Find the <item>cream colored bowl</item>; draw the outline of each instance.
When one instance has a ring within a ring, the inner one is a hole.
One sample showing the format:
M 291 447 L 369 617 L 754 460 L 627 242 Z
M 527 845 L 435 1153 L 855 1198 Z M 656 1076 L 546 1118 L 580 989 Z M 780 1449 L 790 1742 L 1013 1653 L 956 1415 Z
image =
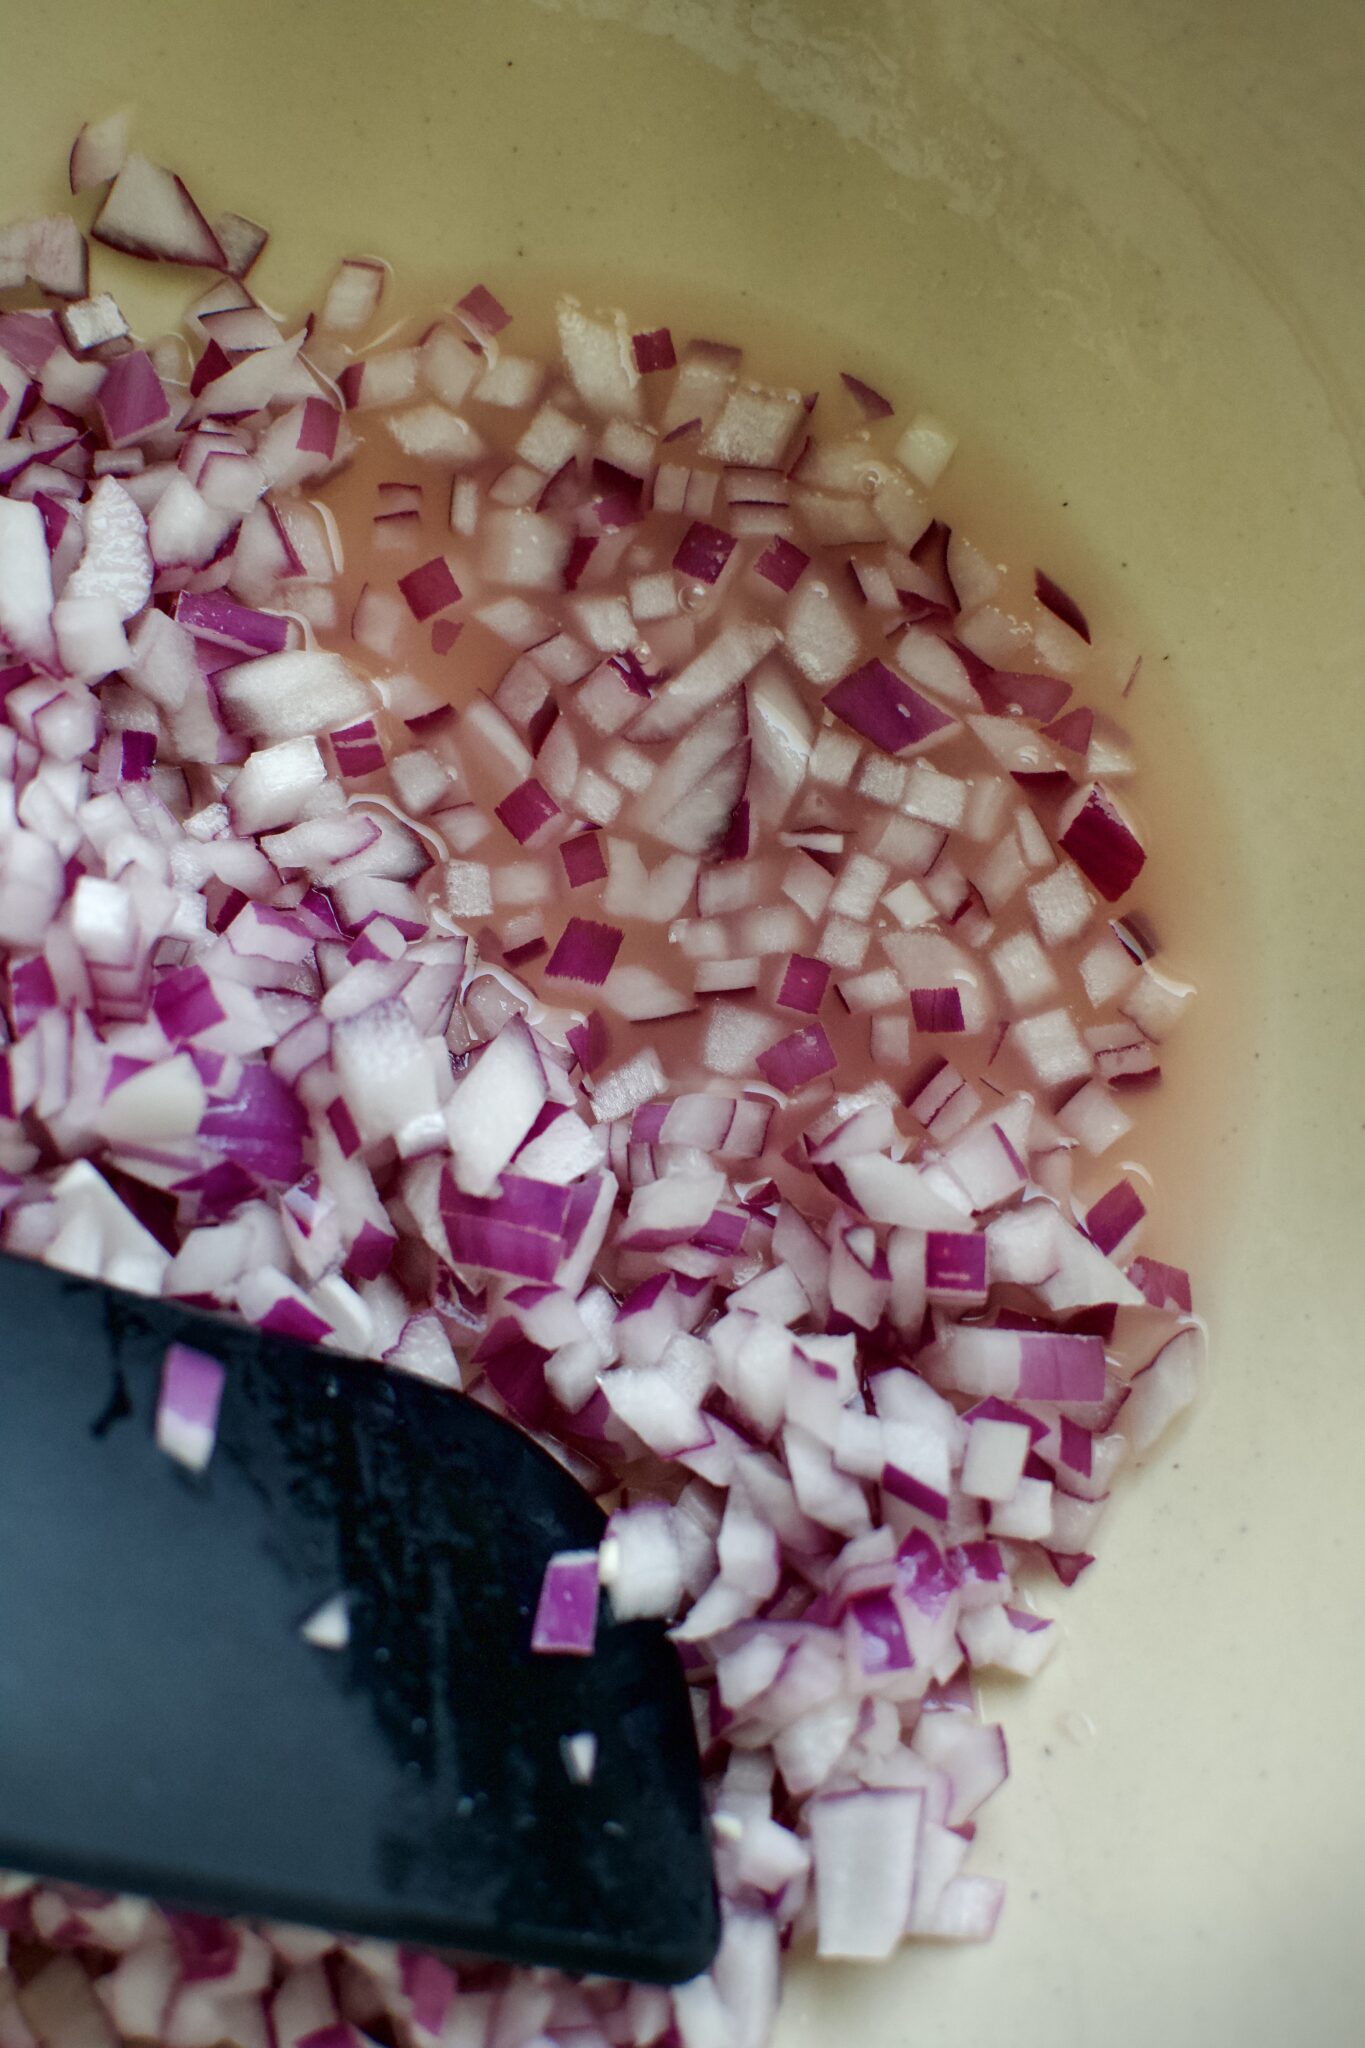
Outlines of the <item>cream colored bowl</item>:
M 847 2039 L 879 2048 L 1200 2048 L 1360 2040 L 1365 1811 L 1358 1739 L 1365 1364 L 1355 1288 L 1365 1257 L 1365 936 L 1360 909 L 1365 801 L 1365 19 L 1357 0 L 1145 0 L 239 0 L 228 6 L 0 0 L 0 218 L 58 199 L 67 141 L 81 118 L 133 103 L 140 146 L 276 231 L 258 283 L 283 305 L 317 290 L 338 247 L 388 254 L 421 295 L 485 277 L 516 307 L 569 280 L 658 320 L 756 340 L 759 366 L 798 375 L 849 367 L 956 422 L 965 440 L 948 495 L 992 547 L 1023 546 L 1146 651 L 1131 709 L 1147 761 L 1144 808 L 1159 837 L 1150 890 L 1170 956 L 1204 985 L 1137 1155 L 1157 1160 L 1168 1256 L 1188 1250 L 1214 1337 L 1214 1369 L 1196 1415 L 1110 1513 L 1096 1569 L 1058 1605 L 1070 1640 L 1043 1678 L 1005 1701 L 1015 1777 L 984 1817 L 974 1866 L 1011 1879 L 1002 1932 L 987 1951 L 911 1952 L 881 1973 L 797 1973 L 782 2026 L 787 2048 Z M 128 264 L 110 258 L 104 274 L 149 319 Z

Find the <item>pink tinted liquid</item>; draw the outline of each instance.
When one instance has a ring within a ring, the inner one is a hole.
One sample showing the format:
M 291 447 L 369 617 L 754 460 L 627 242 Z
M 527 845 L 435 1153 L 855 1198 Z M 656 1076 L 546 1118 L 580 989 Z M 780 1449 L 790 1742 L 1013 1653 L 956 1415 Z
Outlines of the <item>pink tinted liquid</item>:
M 447 557 L 467 597 L 477 597 L 480 579 L 475 545 L 450 530 L 450 468 L 403 457 L 375 411 L 351 415 L 359 442 L 354 462 L 321 495 L 336 520 L 344 551 L 337 629 L 318 636 L 378 674 L 395 670 L 416 674 L 457 711 L 479 693 L 491 694 L 519 654 L 458 607 L 449 617 L 463 619 L 458 638 L 448 645 L 448 626 L 404 617 L 391 658 L 378 660 L 352 644 L 347 625 L 366 585 L 392 592 L 400 575 L 437 554 Z M 736 1092 L 758 1084 L 752 1070 L 733 1077 L 708 1073 L 703 1046 L 715 1003 L 762 1007 L 788 1032 L 808 1023 L 806 1015 L 774 1007 L 788 956 L 786 951 L 761 959 L 755 988 L 699 997 L 687 1014 L 635 1023 L 617 1015 L 593 991 L 545 977 L 546 963 L 570 916 L 619 923 L 624 935 L 617 965 L 649 968 L 686 995 L 695 965 L 666 925 L 604 912 L 602 882 L 570 889 L 557 847 L 524 852 L 498 822 L 470 857 L 491 864 L 537 859 L 547 871 L 551 891 L 543 903 L 545 949 L 512 968 L 532 994 L 551 1008 L 598 1008 L 609 1028 L 608 1068 L 649 1044 L 657 1051 L 673 1091 L 710 1086 Z M 767 1156 L 752 1171 L 790 1181 L 782 1155 L 833 1096 L 881 1083 L 902 1098 L 934 1060 L 946 1059 L 989 1100 L 1024 1088 L 1046 1107 L 1065 1097 L 1040 1086 L 1009 1039 L 996 1030 L 912 1037 L 903 1057 L 889 1059 L 867 1013 L 851 1013 L 839 999 L 835 968 L 818 1015 L 839 1060 L 836 1071 L 812 1099 L 778 1109 Z M 1099 1163 L 1075 1155 L 1079 1207 L 1099 1196 L 1130 1163 L 1150 1212 L 1141 1249 L 1176 1258 L 1158 1203 L 1188 1147 L 1187 1128 L 1153 1112 L 1160 1088 L 1124 1094 L 1136 1129 Z M 875 851 L 891 812 L 867 801 L 807 782 L 784 821 L 784 831 L 836 823 L 847 829 L 845 850 Z M 784 601 L 779 592 L 755 606 L 756 580 L 732 564 L 715 592 L 696 590 L 698 622 L 723 623 L 729 608 L 767 610 L 780 622 Z M 1071 703 L 1119 713 L 1129 663 L 1105 651 L 1080 666 Z M 475 404 L 465 409 L 492 453 L 478 473 L 484 484 L 510 456 L 526 415 Z M 752 842 L 745 866 L 761 870 L 758 905 L 786 904 L 779 882 L 794 853 L 761 835 Z M 646 865 L 655 865 L 673 850 L 648 836 L 648 794 L 642 800 L 627 795 L 618 820 L 601 831 L 638 841 Z M 984 955 L 1031 921 L 1022 889 L 995 918 L 972 963 L 989 993 L 999 998 Z M 688 520 L 654 518 L 638 530 L 639 571 L 666 567 Z M 1076 981 L 1076 962 L 1102 924 L 1052 954 L 1066 999 L 1083 1025 L 1116 1013 L 1091 1011 Z M 966 777 L 994 771 L 971 736 L 962 733 L 931 753 L 934 767 Z M 1032 595 L 1030 564 L 1009 572 L 992 602 L 1026 616 Z M 1165 807 L 1151 777 L 1138 786 L 1145 837 L 1161 840 Z M 863 608 L 860 659 L 888 653 L 885 615 Z M 952 833 L 943 854 L 968 869 L 987 849 Z M 485 959 L 497 963 L 505 917 L 499 913 L 477 934 Z M 1143 876 L 1134 897 L 1161 933 L 1166 910 Z M 1061 797 L 1035 787 L 1027 797 L 1045 826 L 1051 825 Z M 861 972 L 886 966 L 876 927 L 891 925 L 884 913 L 877 918 Z M 869 459 L 893 445 L 901 423 L 894 420 L 870 434 Z M 796 951 L 815 954 L 821 926 L 805 924 Z M 1169 862 L 1156 864 L 1173 907 L 1178 883 Z M 725 956 L 749 954 L 736 917 Z M 531 591 L 530 599 L 554 616 L 562 599 Z M 375 520 L 398 503 L 410 515 L 399 521 Z M 801 1199 L 810 1207 L 812 1181 L 801 1174 Z M 988 529 L 967 516 L 959 524 L 973 535 Z M 901 1115 L 907 1135 L 923 1135 L 913 1117 Z M 983 920 L 978 906 L 968 911 L 965 931 Z M 740 544 L 756 554 L 762 541 Z M 828 568 L 817 560 L 808 577 Z

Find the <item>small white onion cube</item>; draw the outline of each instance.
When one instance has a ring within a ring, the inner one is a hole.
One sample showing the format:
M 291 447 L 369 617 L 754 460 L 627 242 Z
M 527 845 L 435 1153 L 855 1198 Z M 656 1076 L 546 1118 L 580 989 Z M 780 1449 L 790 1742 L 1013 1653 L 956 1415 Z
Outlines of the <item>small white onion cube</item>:
M 1043 1479 L 1021 1478 L 1013 1497 L 994 1506 L 988 1526 L 991 1534 L 1019 1541 L 1046 1542 L 1052 1533 L 1053 1515 L 1052 1505 L 1053 1489 L 1050 1482 Z
M 1028 900 L 1040 937 L 1046 945 L 1055 946 L 1076 938 L 1084 931 L 1091 917 L 1094 901 L 1078 870 L 1069 864 L 1062 864 L 1028 889 Z
M 928 761 L 918 760 L 911 765 L 901 806 L 906 814 L 936 825 L 953 828 L 960 824 L 965 813 L 970 784 L 937 769 Z
M 989 957 L 1008 1000 L 1018 1008 L 1033 1007 L 1055 993 L 1059 985 L 1057 976 L 1046 954 L 1032 932 L 1020 931 L 993 949 Z
M 819 1797 L 808 1808 L 815 1865 L 817 1946 L 820 1957 L 880 1960 L 893 1951 L 906 1932 L 913 1892 L 923 1809 L 921 1790 L 878 1788 Z
M 939 418 L 927 413 L 918 413 L 901 436 L 895 447 L 896 458 L 925 488 L 931 488 L 939 480 L 952 458 L 957 446 L 957 437 Z
M 1130 954 L 1111 930 L 1107 930 L 1084 954 L 1079 963 L 1079 973 L 1088 998 L 1093 1008 L 1099 1009 L 1122 993 L 1133 980 L 1138 970 Z
M 1150 1040 L 1160 1042 L 1179 1020 L 1195 992 L 1192 985 L 1179 982 L 1149 964 L 1144 967 L 1136 984 L 1128 993 L 1122 1006 L 1124 1012 Z
M 853 972 L 862 966 L 870 938 L 868 926 L 843 917 L 833 916 L 826 922 L 817 944 L 815 957 L 837 969 Z
M 1039 1081 L 1050 1086 L 1088 1077 L 1092 1069 L 1091 1055 L 1083 1043 L 1069 1014 L 1064 1008 L 1057 1008 L 1026 1019 L 1016 1020 L 1011 1027 L 1011 1034 Z
M 970 1496 L 994 1502 L 1006 1502 L 1012 1499 L 1021 1482 L 1030 1442 L 1030 1433 L 1026 1424 L 988 1417 L 970 1422 L 967 1434 L 967 1449 L 962 1468 L 961 1490 Z
M 702 1050 L 703 1063 L 714 1073 L 735 1076 L 750 1072 L 755 1066 L 758 1056 L 776 1041 L 782 1028 L 761 1011 L 733 1003 L 717 1002 L 709 1009 Z
M 1121 1106 L 1111 1089 L 1100 1079 L 1088 1081 L 1057 1113 L 1056 1120 L 1061 1129 L 1092 1156 L 1099 1156 L 1132 1128 L 1132 1120 Z
M 907 878 L 887 893 L 883 900 L 884 905 L 903 929 L 912 929 L 932 921 L 937 914 L 936 907 L 924 890 L 913 879 Z
M 860 750 L 857 740 L 850 734 L 828 726 L 819 733 L 811 755 L 809 772 L 813 780 L 843 787 L 851 780 L 858 761 Z
M 865 758 L 858 772 L 856 786 L 859 793 L 870 801 L 889 808 L 900 804 L 905 789 L 907 774 L 906 765 L 889 756 L 871 752 Z
M 847 859 L 836 881 L 828 906 L 831 912 L 858 921 L 866 920 L 871 916 L 888 878 L 888 869 L 884 863 L 867 854 L 855 852 Z

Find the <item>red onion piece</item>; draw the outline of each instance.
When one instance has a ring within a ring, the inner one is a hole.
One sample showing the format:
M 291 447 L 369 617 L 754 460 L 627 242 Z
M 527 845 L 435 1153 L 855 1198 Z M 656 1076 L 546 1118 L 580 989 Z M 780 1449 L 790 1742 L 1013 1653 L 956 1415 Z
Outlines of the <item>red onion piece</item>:
M 623 941 L 624 934 L 619 927 L 575 917 L 569 920 L 544 970 L 547 978 L 563 978 L 598 987 L 606 980 Z
M 1086 1232 L 1102 1252 L 1109 1255 L 1128 1237 L 1146 1215 L 1146 1207 L 1129 1181 L 1121 1180 L 1086 1211 L 1084 1222 Z
M 894 409 L 890 401 L 862 380 L 848 372 L 840 372 L 840 381 L 859 407 L 866 419 L 879 420 L 892 416 Z
M 715 584 L 736 545 L 732 536 L 703 521 L 694 521 L 686 531 L 673 558 L 673 568 L 681 574 L 693 577 L 704 584 Z
M 1139 1289 L 1152 1307 L 1188 1314 L 1192 1312 L 1192 1298 L 1189 1274 L 1182 1268 L 1146 1257 L 1134 1259 L 1128 1270 L 1128 1276 Z
M 670 331 L 665 326 L 655 330 L 635 334 L 632 338 L 632 346 L 636 367 L 642 375 L 673 369 L 676 365 L 677 359 Z
M 1085 614 L 1068 593 L 1039 569 L 1035 574 L 1035 595 L 1041 604 L 1089 644 L 1091 640 L 1091 633 Z
M 145 352 L 135 350 L 117 358 L 109 365 L 99 390 L 97 404 L 107 444 L 113 448 L 125 447 L 150 433 L 170 418 L 170 406 L 164 388 Z
M 70 189 L 75 194 L 112 180 L 122 167 L 128 151 L 128 116 L 121 112 L 96 121 L 85 123 L 79 131 L 71 150 L 68 166 Z
M 203 1472 L 211 1457 L 216 1437 L 218 1413 L 226 1377 L 222 1363 L 188 1345 L 174 1344 L 166 1352 L 156 1418 L 156 1440 L 159 1448 L 193 1471 Z
M 373 720 L 367 718 L 329 734 L 330 742 L 340 773 L 346 778 L 358 778 L 380 771 L 386 766 L 387 758 Z
M 227 256 L 180 178 L 133 152 L 122 162 L 91 229 L 94 238 L 135 256 L 226 270 Z
M 891 1954 L 908 1923 L 919 1855 L 924 1795 L 919 1789 L 876 1789 L 822 1796 L 812 1803 L 811 1826 L 817 1884 L 818 1920 L 817 1949 L 821 1956 L 874 1960 Z
M 837 1066 L 836 1055 L 822 1026 L 817 1023 L 802 1028 L 790 1034 L 758 1057 L 759 1070 L 771 1085 L 790 1095 Z
M 967 1302 L 984 1302 L 987 1290 L 987 1241 L 981 1234 L 931 1231 L 926 1238 L 925 1257 L 926 1286 L 930 1298 Z
M 1077 707 L 1043 727 L 1043 736 L 1051 740 L 1053 744 L 1084 757 L 1089 751 L 1094 723 L 1094 713 L 1087 707 Z
M 230 211 L 218 215 L 212 223 L 212 232 L 224 254 L 226 273 L 234 279 L 243 279 L 250 273 L 269 241 L 269 231 L 260 224 L 239 214 Z
M 1101 783 L 1091 783 L 1077 793 L 1064 808 L 1059 819 L 1059 843 L 1109 902 L 1116 901 L 1129 890 L 1146 862 L 1146 850 Z
M 150 732 L 127 731 L 121 736 L 119 779 L 128 782 L 142 782 L 148 779 L 156 759 L 156 736 Z
M 200 1123 L 198 1135 L 204 1146 L 266 1181 L 282 1186 L 290 1185 L 302 1175 L 306 1118 L 292 1091 L 269 1067 L 251 1061 L 245 1065 L 235 1091 L 210 1106 Z
M 206 973 L 199 966 L 190 966 L 167 974 L 157 984 L 152 995 L 152 1006 L 158 1021 L 171 1043 L 180 1043 L 226 1021 L 226 1014 Z
M 933 586 L 932 594 L 954 617 L 961 608 L 948 561 L 949 547 L 952 540 L 952 529 L 935 518 L 910 548 L 911 559 L 928 578 Z
M 201 639 L 245 653 L 280 653 L 289 643 L 289 621 L 277 615 L 256 611 L 216 594 L 181 592 L 177 598 L 173 614 L 177 622 Z
M 527 778 L 495 807 L 495 813 L 519 844 L 526 845 L 561 815 L 560 807 L 535 778 Z
M 584 1075 L 592 1075 L 601 1067 L 610 1050 L 610 1040 L 606 1025 L 600 1013 L 594 1010 L 588 1013 L 582 1024 L 572 1027 L 566 1036 Z
M 785 593 L 789 593 L 795 586 L 810 561 L 810 556 L 783 536 L 777 535 L 753 564 L 754 571 Z
M 511 316 L 487 287 L 479 283 L 457 302 L 457 310 L 464 315 L 469 324 L 485 335 L 491 337 L 501 332 L 511 321 Z
M 959 641 L 953 640 L 950 645 L 967 665 L 970 679 L 986 711 L 1000 715 L 1020 714 L 1044 723 L 1046 734 L 1064 746 L 1069 741 L 1045 722 L 1055 720 L 1071 693 L 1071 686 L 1063 679 L 1046 674 L 992 669 L 976 657 Z M 1075 735 L 1077 727 L 1058 720 L 1065 734 Z M 1071 713 L 1070 718 L 1094 715 Z
M 398 579 L 398 585 L 414 617 L 421 623 L 460 600 L 461 591 L 444 556 L 436 556 Z
M 52 296 L 68 300 L 83 300 L 89 288 L 88 254 L 86 244 L 74 220 L 66 215 L 30 219 L 0 230 L 0 281 L 7 286 L 29 281 Z
M 825 706 L 852 729 L 893 755 L 950 729 L 957 721 L 910 687 L 887 666 L 875 658 L 847 674 L 826 693 Z
M 562 575 L 565 590 L 572 591 L 576 588 L 598 544 L 597 536 L 577 535 L 573 540 Z
M 414 2026 L 434 2037 L 440 2036 L 457 1993 L 457 1980 L 453 1972 L 435 1956 L 404 1949 L 399 1952 L 402 1992 L 409 2002 Z
M 1194 1398 L 1202 1358 L 1203 1336 L 1198 1327 L 1183 1327 L 1163 1345 L 1149 1365 L 1135 1377 L 1122 1416 L 1123 1429 L 1138 1454 L 1147 1451 Z
M 777 996 L 778 1006 L 814 1015 L 819 1009 L 828 985 L 831 969 L 827 963 L 794 953 L 788 961 Z
M 570 886 L 576 888 L 605 879 L 608 870 L 599 835 L 594 832 L 587 832 L 561 843 L 559 852 Z
M 297 436 L 297 447 L 302 454 L 315 455 L 330 462 L 336 451 L 340 415 L 335 408 L 319 397 L 310 397 L 304 400 Z
M 916 1030 L 928 1034 L 962 1032 L 965 1028 L 964 1016 L 960 990 L 954 986 L 934 988 L 916 988 L 911 991 L 911 1009 Z
M 501 1194 L 495 1198 L 470 1197 L 457 1188 L 448 1170 L 443 1173 L 440 1187 L 440 1216 L 456 1258 L 492 1272 L 508 1273 L 530 1280 L 552 1281 L 565 1250 L 569 1197 L 563 1188 L 508 1174 L 504 1177 Z
M 598 1639 L 598 1552 L 594 1550 L 560 1550 L 545 1567 L 529 1645 L 539 1655 L 558 1655 L 562 1657 L 590 1657 Z

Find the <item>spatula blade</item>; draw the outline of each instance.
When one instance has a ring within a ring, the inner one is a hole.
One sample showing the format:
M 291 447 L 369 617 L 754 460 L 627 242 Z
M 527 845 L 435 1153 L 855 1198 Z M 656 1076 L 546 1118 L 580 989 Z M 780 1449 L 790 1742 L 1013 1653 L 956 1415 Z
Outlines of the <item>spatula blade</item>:
M 85 1282 L 29 1262 L 0 1257 L 0 1864 L 221 1912 L 247 1912 L 568 1969 L 670 1983 L 708 1967 L 719 1932 L 693 1728 L 680 1662 L 657 1623 L 615 1624 L 603 1602 L 593 1657 L 532 1655 L 530 1627 L 547 1558 L 600 1542 L 603 1514 L 548 1453 L 480 1405 L 411 1377 Z M 176 1340 L 212 1354 L 228 1368 L 215 1451 L 204 1474 L 190 1472 L 155 1448 L 153 1428 L 165 1351 Z M 351 1640 L 341 1651 L 312 1647 L 299 1626 L 323 1601 L 347 1594 Z M 597 1738 L 592 1782 L 574 1783 L 561 1745 L 580 1732 Z

